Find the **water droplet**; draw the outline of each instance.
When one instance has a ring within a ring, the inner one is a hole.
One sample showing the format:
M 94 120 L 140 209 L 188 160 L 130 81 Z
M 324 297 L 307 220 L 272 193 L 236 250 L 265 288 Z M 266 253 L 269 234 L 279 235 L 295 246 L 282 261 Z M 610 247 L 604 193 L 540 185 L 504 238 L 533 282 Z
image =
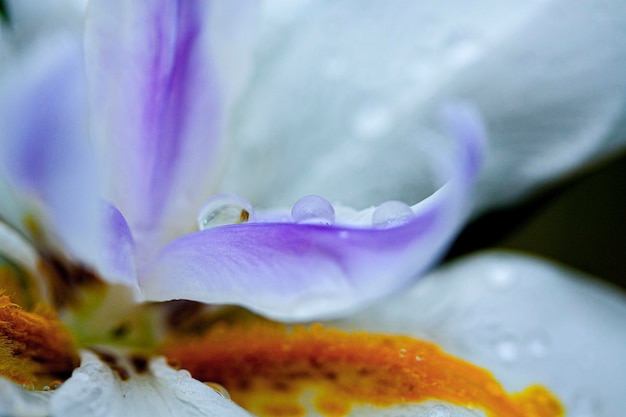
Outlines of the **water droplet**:
M 531 337 L 528 341 L 526 347 L 527 353 L 532 357 L 538 359 L 543 358 L 547 355 L 548 351 L 548 341 L 547 337 L 543 334 L 536 334 Z
M 452 36 L 448 39 L 447 46 L 450 60 L 456 65 L 464 65 L 476 58 L 480 52 L 480 45 L 474 37 L 468 34 L 458 33 Z
M 314 195 L 310 195 L 302 198 L 295 203 L 291 211 L 291 216 L 296 223 L 305 224 L 315 224 L 330 225 L 334 223 L 335 219 L 335 212 L 333 206 L 325 199 L 319 196 Z
M 355 114 L 353 118 L 352 125 L 353 134 L 359 139 L 367 141 L 373 140 L 379 138 L 389 131 L 393 123 L 392 113 L 389 108 L 381 105 L 370 104 L 359 109 Z
M 78 382 L 83 382 L 81 383 L 87 382 L 90 380 L 90 376 L 85 372 L 76 372 L 72 375 L 72 379 L 77 381 Z
M 252 205 L 246 200 L 238 195 L 230 194 L 219 194 L 208 199 L 200 210 L 197 218 L 199 230 L 231 224 L 239 224 L 254 220 L 254 211 Z
M 179 378 L 185 378 L 183 379 L 191 378 L 191 374 L 188 370 L 184 369 L 182 369 L 177 371 L 177 374 Z
M 42 390 L 45 392 L 51 391 L 51 390 L 50 386 L 46 385 L 42 387 Z
M 600 417 L 605 416 L 601 405 L 598 399 L 586 393 L 589 390 L 583 390 L 575 394 L 572 403 L 572 405 L 569 411 L 569 415 L 572 417 Z
M 486 275 L 488 283 L 493 289 L 501 291 L 510 289 L 515 284 L 516 278 L 514 272 L 507 266 L 494 266 Z
M 495 351 L 498 356 L 503 362 L 507 362 L 511 363 L 517 360 L 519 356 L 519 347 L 517 343 L 513 337 L 507 336 L 502 338 L 495 343 Z
M 451 412 L 449 408 L 443 405 L 436 405 L 430 409 L 427 415 L 429 417 L 449 417 L 451 416 Z
M 401 348 L 399 354 L 399 355 L 401 358 L 405 358 L 406 356 L 407 350 L 405 348 Z
M 437 73 L 436 66 L 429 61 L 424 59 L 424 57 L 421 57 L 416 61 L 408 64 L 405 70 L 407 75 L 411 80 L 416 81 L 422 81 L 432 79 Z
M 226 389 L 226 388 L 219 384 L 214 382 L 205 382 L 204 384 L 209 387 L 213 389 L 215 391 L 221 396 L 226 399 L 231 399 L 231 397 L 229 393 Z
M 466 41 L 459 43 L 453 48 L 452 53 L 455 61 L 459 63 L 464 63 L 468 62 L 472 60 L 478 56 L 479 50 L 478 46 L 475 42 L 469 41 Z
M 416 355 L 415 358 L 416 361 L 421 361 L 424 359 L 418 355 Z
M 376 208 L 372 217 L 372 225 L 379 228 L 387 228 L 401 225 L 406 223 L 413 217 L 413 212 L 407 204 L 399 201 L 387 201 Z

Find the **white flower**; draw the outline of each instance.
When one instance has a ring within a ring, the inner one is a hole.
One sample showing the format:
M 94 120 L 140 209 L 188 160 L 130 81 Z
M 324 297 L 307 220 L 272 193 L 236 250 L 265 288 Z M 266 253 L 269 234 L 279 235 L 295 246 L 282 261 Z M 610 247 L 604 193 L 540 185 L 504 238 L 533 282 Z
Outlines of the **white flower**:
M 0 282 L 0 374 L 37 392 L 0 378 L 0 414 L 21 416 L 248 415 L 218 386 L 200 381 L 223 382 L 236 401 L 260 415 L 354 415 L 447 417 L 485 415 L 560 416 L 559 400 L 569 415 L 619 415 L 625 369 L 620 360 L 626 334 L 620 325 L 626 314 L 624 295 L 563 269 L 520 255 L 497 253 L 472 256 L 432 272 L 415 287 L 407 288 L 442 255 L 473 207 L 473 215 L 510 202 L 624 146 L 617 129 L 624 120 L 625 14 L 620 2 L 563 1 L 504 3 L 445 1 L 434 4 L 354 2 L 265 3 L 260 11 L 247 2 L 151 0 L 143 3 L 92 0 L 84 13 L 84 2 L 49 0 L 44 12 L 27 2 L 8 1 L 16 29 L 3 31 L 0 46 Z M 284 328 L 237 310 L 213 308 L 212 304 L 238 304 L 283 322 L 334 319 L 326 326 Z M 471 101 L 482 112 L 489 136 L 483 166 L 474 193 L 472 187 L 481 165 L 485 129 L 474 107 L 448 103 L 455 98 Z M 440 133 L 432 115 L 446 102 L 444 114 L 452 141 Z M 152 303 L 180 299 L 208 303 Z M 66 380 L 58 388 L 52 384 L 54 375 Z M 181 363 L 180 371 L 160 354 Z M 367 331 L 364 335 L 327 328 Z

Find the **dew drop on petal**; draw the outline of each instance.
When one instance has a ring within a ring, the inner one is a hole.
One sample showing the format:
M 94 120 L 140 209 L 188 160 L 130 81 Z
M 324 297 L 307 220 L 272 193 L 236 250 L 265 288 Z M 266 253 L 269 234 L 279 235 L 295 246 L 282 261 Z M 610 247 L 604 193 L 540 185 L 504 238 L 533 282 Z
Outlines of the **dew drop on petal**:
M 427 415 L 429 417 L 449 417 L 451 416 L 451 412 L 448 407 L 447 407 L 443 405 L 437 405 L 432 408 L 429 411 Z
M 513 287 L 516 281 L 515 273 L 509 269 L 508 266 L 495 266 L 487 275 L 488 284 L 495 290 L 500 291 L 504 291 L 509 289 Z
M 33 383 L 31 382 L 27 383 L 24 383 L 20 386 L 26 390 L 30 391 L 34 391 L 35 389 L 35 387 Z
M 494 348 L 497 355 L 502 361 L 510 363 L 516 361 L 519 356 L 519 349 L 518 345 L 515 340 L 511 337 L 503 337 L 502 339 L 498 340 L 495 344 Z
M 393 125 L 392 114 L 391 110 L 386 106 L 375 104 L 370 104 L 359 109 L 355 114 L 352 120 L 352 131 L 356 138 L 366 141 L 369 141 L 381 138 L 385 134 L 386 134 Z
M 91 378 L 90 377 L 86 372 L 75 372 L 72 376 L 73 379 L 83 383 L 90 381 Z
M 199 230 L 202 230 L 214 227 L 232 224 L 239 224 L 254 220 L 254 210 L 251 204 L 246 200 L 238 195 L 230 194 L 218 194 L 207 200 L 200 210 L 197 218 Z
M 479 56 L 480 52 L 480 44 L 475 37 L 468 33 L 456 33 L 447 40 L 446 44 L 446 48 L 449 52 L 449 58 L 452 64 L 460 66 L 465 65 Z
M 190 372 L 188 370 L 182 369 L 177 371 L 177 374 L 179 378 L 187 379 L 192 377 Z
M 575 394 L 574 399 L 571 406 L 569 415 L 572 417 L 604 417 L 604 413 L 600 404 L 598 400 L 585 392 L 579 392 Z
M 225 387 L 217 383 L 213 382 L 205 382 L 204 384 L 207 386 L 211 388 L 224 398 L 230 400 L 231 398 L 230 394 L 229 393 Z
M 542 334 L 534 334 L 528 341 L 526 347 L 527 353 L 532 357 L 536 359 L 540 359 L 545 357 L 548 353 L 548 340 L 546 336 Z
M 305 224 L 315 224 L 330 225 L 334 223 L 335 219 L 335 212 L 333 206 L 324 198 L 314 195 L 310 195 L 302 198 L 295 203 L 291 211 L 291 216 L 296 223 Z
M 413 215 L 413 212 L 409 206 L 403 202 L 392 200 L 394 201 L 388 201 L 378 206 L 375 210 L 372 217 L 372 225 L 379 228 L 387 228 L 401 225 L 408 222 Z

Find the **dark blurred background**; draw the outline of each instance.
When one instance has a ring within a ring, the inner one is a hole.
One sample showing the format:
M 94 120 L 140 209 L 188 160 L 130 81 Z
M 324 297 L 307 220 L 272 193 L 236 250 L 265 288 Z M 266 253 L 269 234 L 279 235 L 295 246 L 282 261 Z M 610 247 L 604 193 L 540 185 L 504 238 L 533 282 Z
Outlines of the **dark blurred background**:
M 447 260 L 478 249 L 492 247 L 519 250 L 539 255 L 557 261 L 616 284 L 626 289 L 626 277 L 623 270 L 626 260 L 626 153 L 549 187 L 516 206 L 486 214 L 468 225 L 452 248 Z

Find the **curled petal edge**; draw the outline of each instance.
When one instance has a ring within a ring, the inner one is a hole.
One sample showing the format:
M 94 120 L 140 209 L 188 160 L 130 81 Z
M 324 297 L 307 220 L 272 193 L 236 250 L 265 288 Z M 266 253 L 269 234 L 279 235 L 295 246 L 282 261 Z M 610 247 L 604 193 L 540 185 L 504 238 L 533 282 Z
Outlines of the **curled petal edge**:
M 485 132 L 477 113 L 468 106 L 455 104 L 444 108 L 444 118 L 457 143 L 457 153 L 448 182 L 431 196 L 413 207 L 414 216 L 405 224 L 384 229 L 278 223 L 251 223 L 218 227 L 186 235 L 172 242 L 163 249 L 156 260 L 140 279 L 140 286 L 147 300 L 158 301 L 185 299 L 208 303 L 241 305 L 271 318 L 287 321 L 299 321 L 333 318 L 349 314 L 411 284 L 441 257 L 465 220 L 470 205 L 469 192 L 480 167 L 481 153 Z

